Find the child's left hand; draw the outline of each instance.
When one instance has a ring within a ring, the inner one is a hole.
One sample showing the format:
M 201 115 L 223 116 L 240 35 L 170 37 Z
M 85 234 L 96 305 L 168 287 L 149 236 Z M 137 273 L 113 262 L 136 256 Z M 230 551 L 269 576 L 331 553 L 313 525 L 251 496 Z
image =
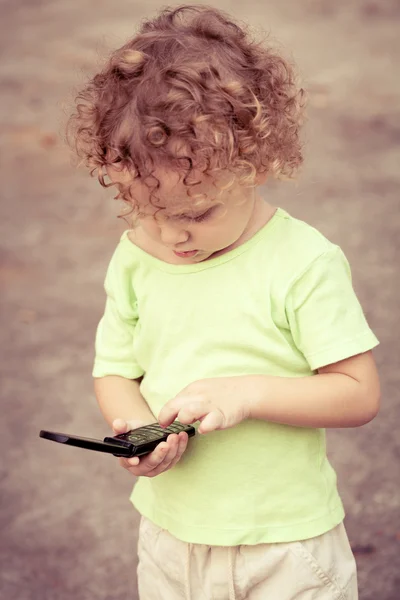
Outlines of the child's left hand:
M 159 415 L 159 424 L 165 427 L 172 423 L 176 418 L 183 424 L 190 424 L 198 420 L 202 421 L 197 431 L 204 434 L 212 431 L 230 428 L 244 420 L 249 418 L 251 402 L 254 398 L 254 379 L 250 376 L 236 376 L 232 377 L 213 378 L 196 381 L 187 386 L 174 398 L 166 403 Z

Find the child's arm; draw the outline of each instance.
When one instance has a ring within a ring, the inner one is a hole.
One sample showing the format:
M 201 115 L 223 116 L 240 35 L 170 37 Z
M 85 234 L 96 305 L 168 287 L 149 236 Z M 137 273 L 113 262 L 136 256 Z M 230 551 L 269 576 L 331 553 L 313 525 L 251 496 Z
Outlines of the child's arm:
M 377 415 L 380 403 L 380 387 L 378 374 L 372 352 L 369 351 L 325 367 L 318 370 L 318 375 L 303 378 L 259 377 L 257 381 L 259 386 L 259 392 L 256 400 L 252 403 L 249 417 L 303 427 L 355 427 L 368 423 Z
M 200 419 L 199 433 L 207 433 L 214 430 L 229 428 L 248 418 L 252 418 L 294 426 L 318 428 L 333 427 L 353 427 L 362 425 L 372 420 L 378 412 L 380 399 L 379 379 L 372 353 L 369 351 L 320 369 L 317 375 L 295 378 L 259 375 L 213 378 L 198 381 L 188 386 L 164 406 L 159 415 L 159 421 L 162 426 L 167 426 L 176 418 L 188 424 Z
M 112 426 L 115 419 L 122 419 L 126 421 L 134 419 L 141 421 L 145 424 L 155 423 L 156 419 L 150 410 L 140 391 L 140 379 L 133 380 L 118 376 L 112 375 L 94 379 L 94 385 L 96 397 L 101 411 L 106 421 Z

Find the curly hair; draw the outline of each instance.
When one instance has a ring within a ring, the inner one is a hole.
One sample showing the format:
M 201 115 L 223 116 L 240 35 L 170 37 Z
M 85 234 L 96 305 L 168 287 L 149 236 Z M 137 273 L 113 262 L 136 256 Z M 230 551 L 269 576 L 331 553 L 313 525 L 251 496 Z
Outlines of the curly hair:
M 155 19 L 144 21 L 137 35 L 110 56 L 102 70 L 91 79 L 75 99 L 76 109 L 70 117 L 67 128 L 67 137 L 81 159 L 98 177 L 103 186 L 110 186 L 104 181 L 105 169 L 117 163 L 128 169 L 133 179 L 138 177 L 156 190 L 160 186 L 153 174 L 154 168 L 161 164 L 182 172 L 190 195 L 190 188 L 198 183 L 194 172 L 215 176 L 225 170 L 232 172 L 244 184 L 252 182 L 256 173 L 267 173 L 279 178 L 290 178 L 302 162 L 301 144 L 299 138 L 304 92 L 297 87 L 293 67 L 274 50 L 252 39 L 246 28 L 238 25 L 222 12 L 210 6 L 184 6 L 163 9 Z M 120 197 L 135 206 L 128 187 L 119 186 Z

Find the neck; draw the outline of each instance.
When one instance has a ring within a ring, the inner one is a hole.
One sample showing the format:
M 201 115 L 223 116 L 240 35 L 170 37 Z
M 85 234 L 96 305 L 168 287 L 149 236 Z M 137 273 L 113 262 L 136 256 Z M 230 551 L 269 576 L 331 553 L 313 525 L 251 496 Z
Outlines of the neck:
M 218 256 L 226 253 L 241 245 L 253 237 L 260 229 L 266 225 L 276 212 L 276 207 L 274 207 L 267 202 L 256 192 L 254 199 L 254 205 L 252 214 L 245 229 L 240 237 L 230 246 L 222 250 L 212 254 L 210 258 L 214 258 Z

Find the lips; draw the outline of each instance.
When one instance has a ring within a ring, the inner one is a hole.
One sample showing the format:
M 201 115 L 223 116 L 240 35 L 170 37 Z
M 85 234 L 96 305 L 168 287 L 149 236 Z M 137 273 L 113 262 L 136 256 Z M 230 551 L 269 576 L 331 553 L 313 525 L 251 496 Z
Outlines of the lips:
M 198 253 L 198 250 L 194 250 L 190 251 L 182 252 L 174 251 L 174 253 L 176 256 L 185 258 L 186 257 L 188 258 L 194 256 Z

